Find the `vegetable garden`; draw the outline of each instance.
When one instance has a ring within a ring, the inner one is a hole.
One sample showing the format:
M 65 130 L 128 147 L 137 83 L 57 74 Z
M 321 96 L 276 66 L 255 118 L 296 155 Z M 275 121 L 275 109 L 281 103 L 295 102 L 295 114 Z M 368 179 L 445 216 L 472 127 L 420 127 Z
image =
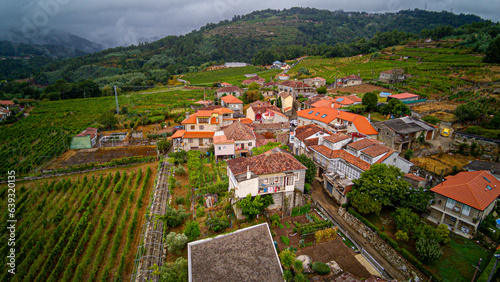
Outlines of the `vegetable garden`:
M 114 172 L 88 174 L 82 177 L 68 177 L 55 180 L 29 182 L 17 189 L 16 214 L 17 223 L 16 246 L 16 275 L 12 276 L 7 272 L 5 263 L 0 266 L 3 274 L 0 280 L 23 281 L 84 281 L 107 280 L 122 281 L 131 275 L 134 252 L 138 243 L 138 234 L 147 204 L 147 199 L 155 172 L 147 166 L 142 166 Z M 1 255 L 5 258 L 9 248 L 6 243 L 0 250 Z M 2 198 L 6 199 L 7 187 L 1 188 Z M 5 226 L 7 222 L 7 212 L 2 217 Z M 7 233 L 1 236 L 6 240 Z

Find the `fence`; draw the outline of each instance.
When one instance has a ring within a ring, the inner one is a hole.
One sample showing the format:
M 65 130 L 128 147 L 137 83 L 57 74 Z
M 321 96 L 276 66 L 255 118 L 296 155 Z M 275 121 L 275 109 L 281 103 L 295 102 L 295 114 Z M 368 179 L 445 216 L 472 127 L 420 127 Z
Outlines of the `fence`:
M 386 273 L 384 268 L 363 248 L 362 247 L 361 252 L 362 256 L 380 273 L 384 276 L 388 278 L 390 278 L 387 273 Z

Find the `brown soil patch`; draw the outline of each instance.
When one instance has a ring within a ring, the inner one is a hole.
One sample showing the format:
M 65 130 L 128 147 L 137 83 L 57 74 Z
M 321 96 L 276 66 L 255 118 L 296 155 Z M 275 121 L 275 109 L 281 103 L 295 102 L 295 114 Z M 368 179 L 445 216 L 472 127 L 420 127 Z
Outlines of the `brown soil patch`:
M 65 167 L 71 165 L 78 165 L 93 162 L 104 163 L 116 159 L 134 156 L 156 156 L 156 150 L 155 146 L 129 146 L 127 147 L 115 147 L 99 148 L 79 150 L 69 150 L 64 153 L 48 166 L 47 169 L 55 169 Z
M 345 93 L 349 92 L 350 93 L 362 93 L 371 92 L 377 90 L 381 91 L 382 92 L 391 92 L 391 90 L 382 87 L 369 84 L 361 84 L 363 85 L 359 85 L 347 87 L 333 89 L 329 89 L 327 93 L 336 94 L 338 93 L 341 94 L 340 92 Z
M 457 106 L 459 103 L 448 101 L 443 101 L 441 102 L 427 103 L 425 104 L 412 107 L 412 111 L 419 113 L 429 112 L 430 113 L 448 111 L 454 111 Z

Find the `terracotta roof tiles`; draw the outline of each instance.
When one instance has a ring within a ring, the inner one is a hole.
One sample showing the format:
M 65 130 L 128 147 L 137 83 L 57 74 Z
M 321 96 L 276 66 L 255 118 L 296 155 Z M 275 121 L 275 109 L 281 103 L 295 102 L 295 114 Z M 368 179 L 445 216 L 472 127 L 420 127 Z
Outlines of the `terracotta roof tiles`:
M 290 171 L 303 170 L 308 169 L 303 165 L 289 153 L 284 153 L 283 150 L 276 150 L 274 151 L 269 151 L 263 154 L 251 157 L 231 159 L 227 161 L 227 166 L 235 176 L 241 174 L 246 173 L 248 169 L 256 175 L 263 175 L 283 172 Z

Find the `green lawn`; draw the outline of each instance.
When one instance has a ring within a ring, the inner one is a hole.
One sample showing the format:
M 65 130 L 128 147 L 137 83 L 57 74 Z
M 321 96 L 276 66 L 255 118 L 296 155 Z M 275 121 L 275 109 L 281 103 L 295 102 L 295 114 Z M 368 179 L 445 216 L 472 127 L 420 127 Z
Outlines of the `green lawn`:
M 244 75 L 246 74 L 255 73 L 266 80 L 266 82 L 269 82 L 272 76 L 273 80 L 275 75 L 281 72 L 281 70 L 272 69 L 268 70 L 262 67 L 249 66 L 243 67 L 227 68 L 209 71 L 204 71 L 186 74 L 181 78 L 188 81 L 192 84 L 201 85 L 213 85 L 211 84 L 218 81 L 221 82 L 225 82 L 233 84 L 240 84 L 243 80 L 248 79 Z
M 475 270 L 474 266 L 476 266 L 479 258 L 483 258 L 480 269 L 483 271 L 493 256 L 492 252 L 487 250 L 476 244 L 471 240 L 466 239 L 456 235 L 451 235 L 451 241 L 443 247 L 443 255 L 434 265 L 428 266 L 432 271 L 442 277 L 447 281 L 469 281 L 471 280 Z M 483 272 L 478 272 L 477 277 Z

